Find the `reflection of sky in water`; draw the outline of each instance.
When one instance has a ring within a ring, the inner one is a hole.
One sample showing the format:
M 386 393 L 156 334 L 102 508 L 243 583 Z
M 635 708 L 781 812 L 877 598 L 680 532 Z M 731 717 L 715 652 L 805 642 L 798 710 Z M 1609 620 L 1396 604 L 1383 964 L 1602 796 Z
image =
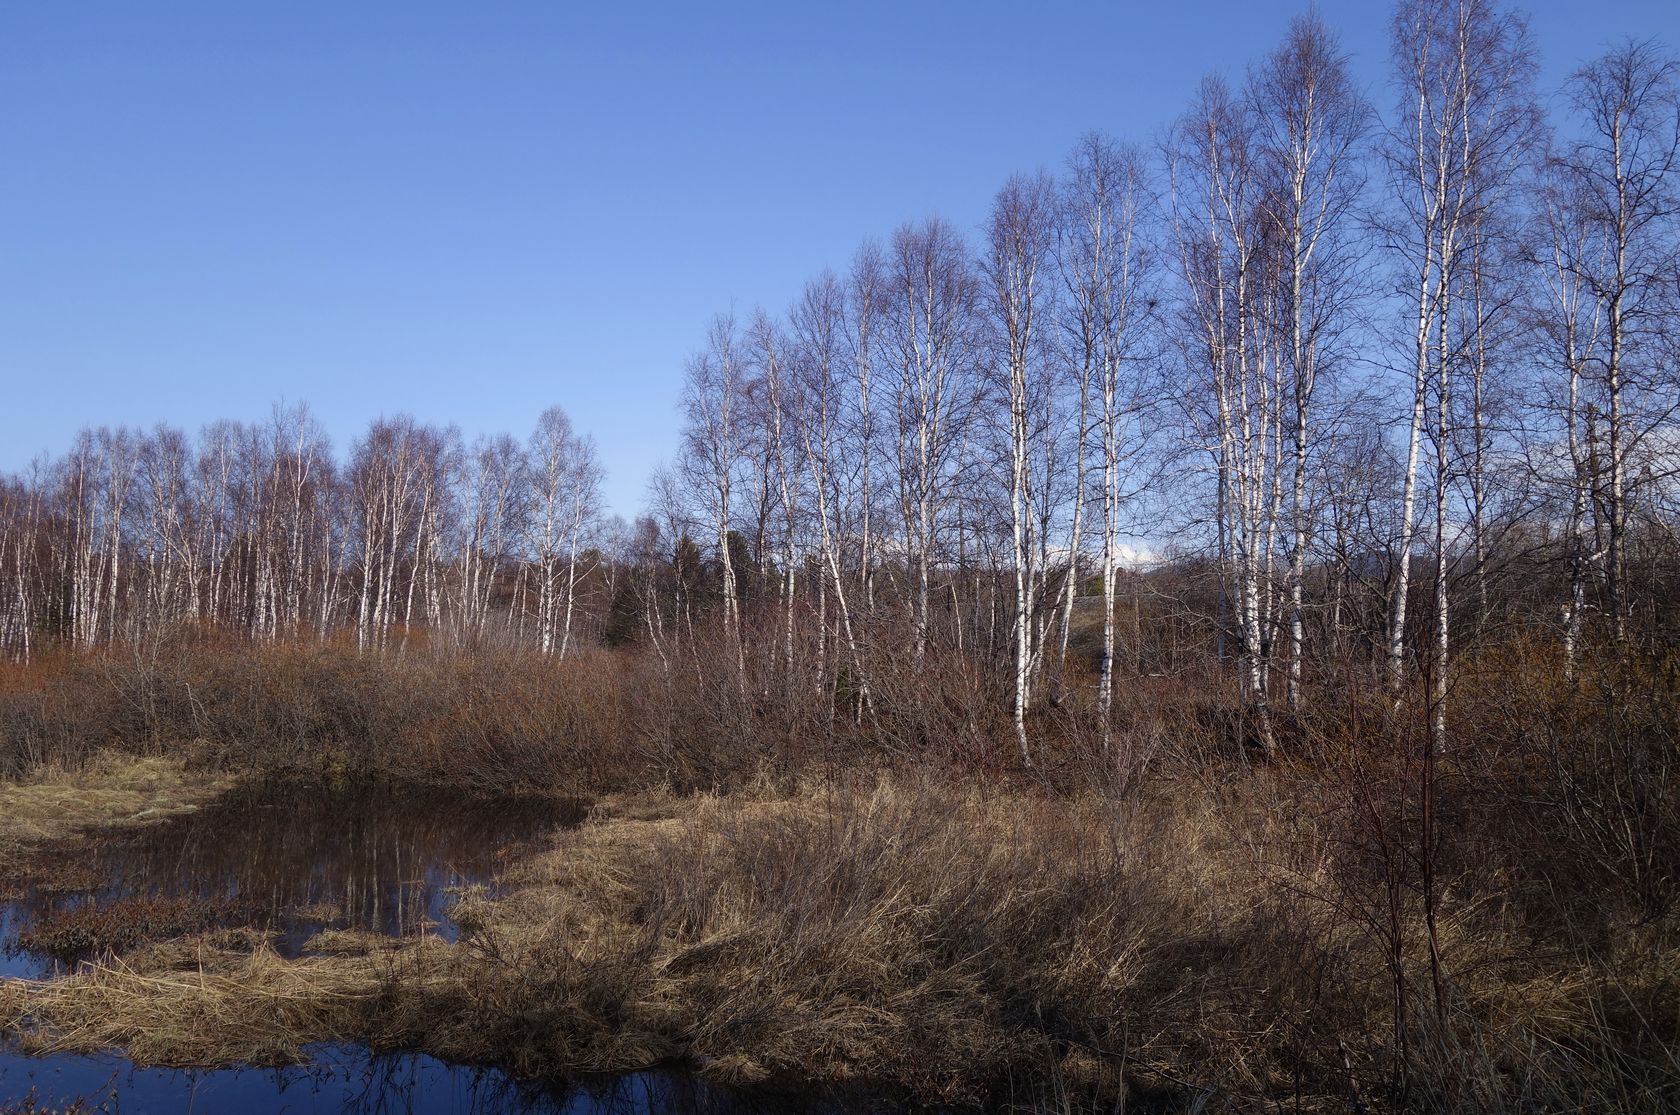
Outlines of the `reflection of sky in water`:
M 38 978 L 44 974 L 42 962 L 26 954 L 19 953 L 4 946 L 17 932 L 18 911 L 14 902 L 0 901 L 0 978 Z
M 631 1115 L 635 1113 L 692 1113 L 696 1115 L 747 1115 L 751 1112 L 840 1110 L 824 1102 L 747 1101 L 678 1073 L 656 1072 L 551 1084 L 520 1083 L 498 1071 L 455 1066 L 418 1054 L 375 1056 L 354 1045 L 313 1046 L 314 1064 L 297 1068 L 200 1070 L 143 1069 L 110 1055 L 27 1058 L 0 1045 L 0 1109 L 16 1103 L 34 1091 L 36 1102 L 62 1104 L 83 1098 L 92 1108 L 134 1115 L 193 1112 L 214 1113 L 315 1112 L 373 1115 L 512 1115 L 527 1113 L 574 1113 L 578 1115 Z
M 325 927 L 360 929 L 398 937 L 425 929 L 452 940 L 455 930 L 446 918 L 457 887 L 493 883 L 513 847 L 535 839 L 554 826 L 575 822 L 581 813 L 577 804 L 538 799 L 475 799 L 461 794 L 404 787 L 340 788 L 290 785 L 241 790 L 199 811 L 156 825 L 119 834 L 68 853 L 101 884 L 90 893 L 45 892 L 31 885 L 14 901 L 0 904 L 0 941 L 7 941 L 44 914 L 91 902 L 104 906 L 126 897 L 163 896 L 234 900 L 243 918 L 277 929 L 280 952 L 294 955 L 309 936 Z M 0 960 L 0 974 L 18 976 L 49 975 L 52 964 L 12 954 Z

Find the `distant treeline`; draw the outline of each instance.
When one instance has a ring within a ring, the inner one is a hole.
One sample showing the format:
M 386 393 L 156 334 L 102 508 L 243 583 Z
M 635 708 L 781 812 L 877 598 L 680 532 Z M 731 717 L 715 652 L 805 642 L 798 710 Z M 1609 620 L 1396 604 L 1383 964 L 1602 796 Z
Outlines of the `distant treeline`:
M 433 637 L 521 639 L 547 653 L 565 654 L 576 627 L 577 590 L 598 565 L 600 471 L 590 439 L 576 435 L 562 410 L 546 410 L 526 444 L 502 435 L 465 448 L 457 432 L 415 423 L 406 417 L 376 420 L 340 462 L 304 407 L 278 408 L 266 423 L 216 422 L 194 439 L 166 426 L 145 434 L 127 429 L 84 431 L 68 454 L 0 485 L 0 567 L 5 570 L 6 602 L 0 613 L 0 645 L 23 659 L 46 641 L 88 648 L 111 642 L 143 642 L 189 627 L 215 627 L 263 638 L 330 637 L 348 628 L 364 650 L 389 647 L 393 631 L 423 628 Z

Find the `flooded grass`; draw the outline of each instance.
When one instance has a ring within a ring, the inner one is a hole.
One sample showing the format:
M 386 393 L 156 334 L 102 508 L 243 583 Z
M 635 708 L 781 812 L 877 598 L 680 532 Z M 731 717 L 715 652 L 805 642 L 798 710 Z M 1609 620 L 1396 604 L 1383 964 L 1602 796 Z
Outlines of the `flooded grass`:
M 213 898 L 196 895 L 121 895 L 104 904 L 86 903 L 62 909 L 48 909 L 40 916 L 18 918 L 23 925 L 7 943 L 8 950 L 44 957 L 65 964 L 104 954 L 129 951 L 143 942 L 209 932 L 218 928 L 242 926 L 254 919 L 250 909 L 235 898 Z

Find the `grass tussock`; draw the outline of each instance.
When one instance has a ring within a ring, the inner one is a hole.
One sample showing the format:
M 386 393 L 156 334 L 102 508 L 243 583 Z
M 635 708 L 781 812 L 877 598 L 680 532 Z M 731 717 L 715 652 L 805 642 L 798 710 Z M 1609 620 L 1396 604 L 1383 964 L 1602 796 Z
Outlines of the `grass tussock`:
M 1186 987 L 1178 961 L 1196 961 L 1197 979 L 1220 980 L 1254 943 L 1258 898 L 1229 873 L 1227 838 L 1191 802 L 1176 810 L 1177 839 L 1200 854 L 1162 856 L 1165 814 L 1141 807 L 1122 813 L 1105 802 L 891 781 L 777 797 L 707 798 L 662 819 L 611 821 L 577 832 L 532 869 L 532 885 L 503 904 L 477 943 L 496 952 L 518 947 L 526 958 L 556 957 L 548 967 L 593 1008 L 597 1028 L 626 1010 L 654 1040 L 745 1080 L 783 1074 L 885 1079 L 927 1096 L 975 1100 L 977 1087 L 1065 1063 L 1116 1074 L 1119 1060 L 1087 1054 L 1127 1049 L 1132 1068 L 1181 1063 L 1256 1028 L 1231 1015 L 1219 1027 L 1182 1025 L 1218 988 Z
M 285 960 L 260 943 L 254 950 L 218 948 L 213 942 L 189 939 L 114 961 L 56 981 L 8 981 L 0 985 L 0 1012 L 28 1052 L 91 1051 L 118 1045 L 140 1064 L 211 1065 L 241 1062 L 262 1065 L 301 1063 L 306 1042 L 324 1040 L 353 1040 L 374 1037 L 384 995 L 398 975 L 393 964 L 364 959 L 308 958 Z M 411 994 L 423 994 L 429 980 L 448 978 L 449 967 L 429 964 L 424 945 L 414 945 L 402 963 L 402 984 Z
M 16 935 L 15 947 L 68 963 L 107 953 L 126 952 L 145 942 L 209 933 L 223 929 L 245 930 L 256 919 L 253 910 L 229 896 L 169 895 L 127 895 L 105 904 L 85 904 L 44 913 L 32 926 Z

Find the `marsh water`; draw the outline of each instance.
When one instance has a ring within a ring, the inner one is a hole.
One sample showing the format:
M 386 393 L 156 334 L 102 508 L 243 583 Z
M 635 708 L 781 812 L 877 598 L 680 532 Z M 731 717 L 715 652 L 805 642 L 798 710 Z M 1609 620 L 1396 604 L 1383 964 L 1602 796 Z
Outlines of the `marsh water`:
M 196 811 L 49 851 L 0 906 L 0 975 L 45 978 L 109 948 L 135 943 L 123 936 L 152 925 L 156 935 L 238 926 L 267 932 L 276 951 L 295 957 L 321 929 L 356 930 L 397 937 L 428 933 L 452 940 L 457 932 L 448 915 L 463 887 L 495 889 L 500 872 L 517 852 L 556 827 L 580 821 L 584 808 L 577 802 L 544 798 L 484 798 L 411 786 L 363 785 L 353 787 L 291 782 L 242 788 Z
M 310 1065 L 278 1069 L 177 1070 L 139 1067 L 112 1055 L 29 1058 L 0 1046 L 0 1112 L 31 1103 L 52 1109 L 79 1100 L 86 1110 L 135 1115 L 202 1113 L 318 1112 L 351 1115 L 523 1115 L 570 1113 L 577 1115 L 747 1115 L 777 1111 L 840 1111 L 829 1101 L 740 1095 L 709 1086 L 686 1073 L 659 1071 L 561 1081 L 521 1081 L 498 1071 L 452 1065 L 421 1054 L 375 1055 L 357 1046 L 322 1045 L 313 1047 Z
M 521 850 L 583 817 L 580 803 L 543 798 L 487 799 L 410 787 L 286 784 L 241 789 L 199 810 L 52 851 L 0 901 L 0 975 L 49 979 L 112 946 L 112 939 L 139 923 L 157 934 L 254 926 L 283 954 L 299 955 L 322 929 L 345 929 L 400 937 L 426 933 L 455 938 L 450 912 L 462 887 L 497 888 L 501 872 Z M 312 1064 L 292 1069 L 187 1071 L 140 1068 L 115 1055 L 29 1057 L 0 1044 L 0 1112 L 27 1102 L 53 1107 L 80 1101 L 92 1110 L 127 1112 L 227 1111 L 470 1112 L 739 1110 L 736 1104 L 681 1074 L 647 1073 L 588 1083 L 518 1081 L 497 1072 L 452 1065 L 422 1055 L 376 1056 L 354 1046 L 318 1046 Z

